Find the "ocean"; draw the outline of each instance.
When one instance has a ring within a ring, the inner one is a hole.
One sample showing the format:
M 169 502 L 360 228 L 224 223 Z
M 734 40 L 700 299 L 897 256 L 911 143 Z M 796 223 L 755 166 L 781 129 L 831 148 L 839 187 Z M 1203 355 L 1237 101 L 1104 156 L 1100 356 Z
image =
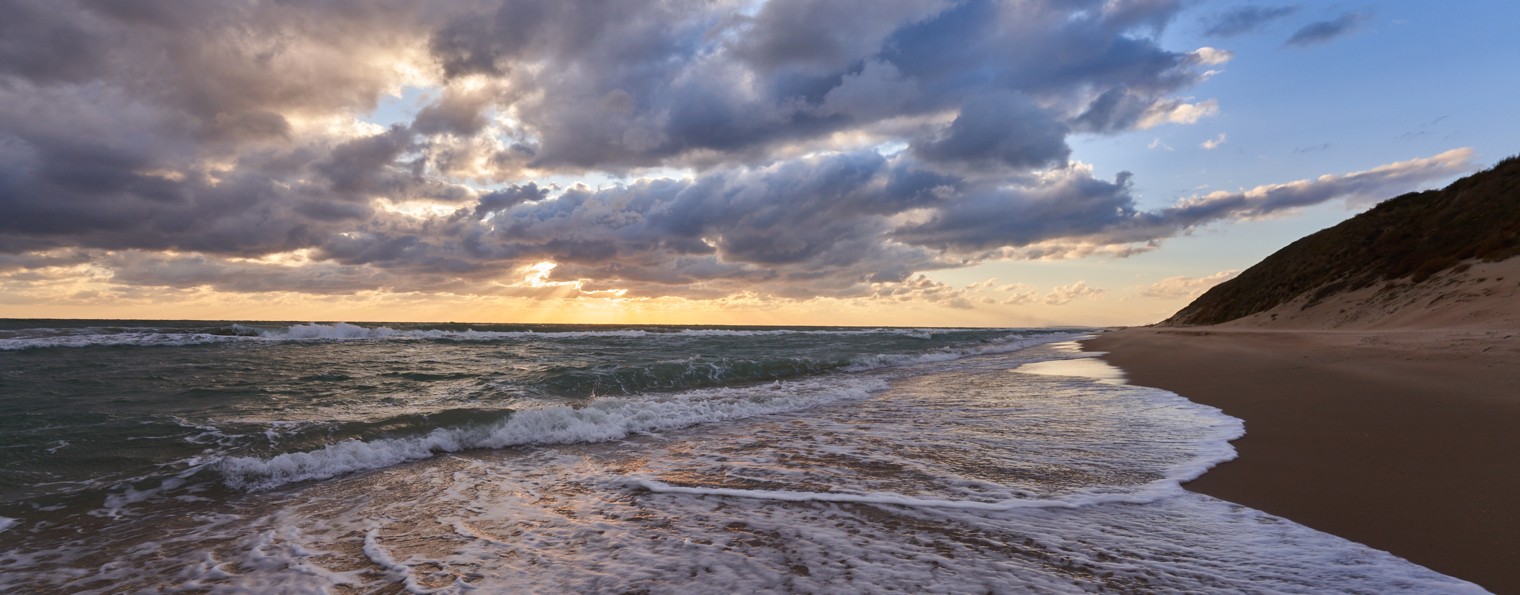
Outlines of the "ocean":
M 699 593 L 1350 592 L 1477 593 L 1481 588 L 1287 520 L 1181 489 L 1180 484 L 1235 456 L 1229 442 L 1245 432 L 1241 421 L 1168 392 L 1125 384 L 1121 373 L 1075 348 L 1085 329 L 970 329 L 63 321 L 0 320 L 0 592 L 11 593 Z

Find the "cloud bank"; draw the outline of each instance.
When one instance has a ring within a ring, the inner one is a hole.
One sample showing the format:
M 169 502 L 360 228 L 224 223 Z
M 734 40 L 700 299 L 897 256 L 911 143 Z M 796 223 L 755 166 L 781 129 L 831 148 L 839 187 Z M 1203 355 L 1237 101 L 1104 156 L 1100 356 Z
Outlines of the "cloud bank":
M 1470 152 L 1459 151 L 1361 172 L 1191 199 L 1156 212 L 1136 208 L 1128 172 L 1106 179 L 1072 159 L 1068 138 L 1198 122 L 1220 108 L 1183 95 L 1231 56 L 1222 50 L 1169 51 L 1154 39 L 1181 6 L 1168 0 L 939 1 L 935 0 L 595 1 L 465 0 L 292 0 L 279 3 L 62 0 L 0 0 L 0 226 L 0 273 L 8 287 L 49 282 L 46 274 L 93 275 L 130 287 L 340 295 L 363 291 L 488 296 L 868 297 L 937 295 L 919 274 L 991 260 L 1133 253 L 1210 222 L 1261 216 L 1339 198 L 1366 196 L 1471 169 Z M 1091 295 L 1072 286 L 1055 301 Z

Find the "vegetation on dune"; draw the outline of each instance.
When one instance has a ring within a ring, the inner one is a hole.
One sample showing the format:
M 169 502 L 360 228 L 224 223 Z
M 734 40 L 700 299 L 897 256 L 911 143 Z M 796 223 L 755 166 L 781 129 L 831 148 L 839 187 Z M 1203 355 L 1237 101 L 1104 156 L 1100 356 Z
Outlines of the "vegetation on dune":
M 1307 295 L 1309 305 L 1339 293 L 1364 288 L 1381 281 L 1406 279 L 1416 284 L 1471 259 L 1498 261 L 1520 254 L 1520 155 L 1506 159 L 1488 170 L 1460 179 L 1443 189 L 1406 194 L 1383 202 L 1344 222 L 1305 237 L 1281 249 L 1229 281 L 1217 285 L 1163 323 L 1169 325 L 1197 325 L 1216 324 L 1262 312 Z

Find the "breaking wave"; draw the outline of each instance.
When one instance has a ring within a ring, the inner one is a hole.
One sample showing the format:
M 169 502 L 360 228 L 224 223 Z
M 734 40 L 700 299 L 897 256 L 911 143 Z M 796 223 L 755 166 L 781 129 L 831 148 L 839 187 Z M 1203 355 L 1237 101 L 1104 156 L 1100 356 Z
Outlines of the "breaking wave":
M 863 399 L 887 386 L 884 380 L 872 378 L 820 379 L 747 387 L 697 390 L 661 399 L 595 399 L 583 407 L 559 406 L 516 411 L 499 423 L 482 426 L 439 427 L 422 436 L 371 440 L 347 440 L 312 451 L 281 454 L 269 458 L 227 457 L 217 466 L 229 488 L 253 490 L 268 489 L 295 482 L 329 478 L 358 471 L 377 469 L 446 453 L 474 449 L 497 449 L 515 446 L 613 441 L 635 434 L 673 430 L 700 424 L 747 418 L 759 415 L 798 411 L 835 402 Z
M 24 333 L 0 334 L 0 350 L 129 346 L 150 347 L 183 346 L 239 342 L 391 340 L 494 341 L 521 339 L 546 340 L 663 337 L 699 338 L 704 337 L 748 337 L 798 335 L 839 336 L 892 336 L 927 340 L 950 333 L 968 332 L 964 329 L 875 328 L 847 329 L 737 329 L 673 328 L 586 330 L 565 330 L 545 329 L 500 331 L 464 329 L 400 329 L 387 326 L 365 326 L 343 322 L 331 323 L 302 323 L 279 328 L 265 328 L 241 324 L 204 328 L 148 328 L 142 327 L 110 328 L 30 329 Z

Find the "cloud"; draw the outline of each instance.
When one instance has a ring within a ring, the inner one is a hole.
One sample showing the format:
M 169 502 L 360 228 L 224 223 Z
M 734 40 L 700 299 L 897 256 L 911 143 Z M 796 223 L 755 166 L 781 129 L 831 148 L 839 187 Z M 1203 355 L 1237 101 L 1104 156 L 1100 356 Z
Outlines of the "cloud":
M 1203 22 L 1204 34 L 1216 37 L 1232 37 L 1257 31 L 1263 28 L 1272 22 L 1293 14 L 1298 10 L 1299 6 L 1263 6 L 1245 5 L 1215 14 Z
M 1145 217 L 1154 222 L 1165 222 L 1169 225 L 1195 225 L 1203 221 L 1225 217 L 1249 219 L 1261 217 L 1322 203 L 1337 198 L 1356 204 L 1388 198 L 1403 191 L 1416 181 L 1437 179 L 1472 169 L 1473 150 L 1465 148 L 1448 151 L 1432 157 L 1408 160 L 1341 175 L 1323 175 L 1315 179 L 1260 186 L 1240 192 L 1218 192 L 1185 200 L 1177 205 Z
M 932 280 L 923 275 L 918 275 L 899 282 L 873 284 L 871 299 L 895 302 L 914 302 L 936 304 L 956 309 L 973 309 L 974 305 L 967 293 L 975 288 L 956 288 L 940 282 Z
M 1200 80 L 1194 55 L 1168 51 L 1130 31 L 1172 19 L 1176 3 L 1059 2 L 1024 3 L 909 1 L 864 3 L 776 0 L 752 16 L 728 3 L 635 1 L 615 3 L 456 0 L 422 5 L 408 0 L 181 5 L 161 0 L 114 3 L 12 1 L 6 30 L 53 32 L 48 40 L 8 35 L 0 56 L 0 99 L 9 107 L 0 117 L 0 203 L 6 211 L 0 250 L 59 246 L 190 250 L 246 256 L 311 247 L 376 225 L 375 201 L 458 203 L 542 176 L 624 175 L 642 168 L 704 169 L 764 164 L 792 151 L 853 150 L 838 139 L 899 140 L 939 167 L 1020 171 L 1062 163 L 1069 153 L 1064 137 L 1099 96 L 1122 98 L 1122 109 L 1091 117 L 1108 134 L 1186 108 L 1170 96 Z M 384 97 L 409 86 L 427 89 L 416 117 L 384 128 L 361 121 Z
M 1015 168 L 1031 168 L 1064 164 L 1071 151 L 1065 143 L 1067 128 L 1060 121 L 1028 99 L 1017 95 L 977 97 L 966 104 L 951 124 L 937 138 L 916 140 L 912 147 L 915 154 L 929 161 L 1003 165 Z
M 1102 180 L 1070 157 L 1071 134 L 1122 134 L 1164 124 L 1189 125 L 1220 110 L 1217 101 L 1184 95 L 1230 55 L 1222 50 L 1170 51 L 1154 35 L 1177 17 L 1179 2 L 1082 0 L 999 2 L 776 0 L 759 5 L 699 0 L 562 1 L 498 0 L 295 0 L 273 3 L 122 2 L 9 0 L 0 41 L 0 245 L 0 268 L 22 276 L 65 270 L 123 288 L 341 295 L 367 291 L 544 297 L 632 296 L 916 299 L 956 307 L 970 303 L 963 290 L 930 285 L 920 275 L 990 260 L 1132 254 L 1201 225 L 1416 184 L 1470 166 L 1465 156 L 1262 191 L 1264 195 L 1202 197 L 1156 212 L 1137 209 L 1127 173 Z M 393 113 L 395 104 L 415 101 L 416 113 Z
M 1043 301 L 1046 305 L 1057 306 L 1065 305 L 1079 299 L 1091 299 L 1103 294 L 1105 290 L 1088 286 L 1085 281 L 1077 281 L 1072 284 L 1054 287 L 1050 292 L 1046 294 Z
M 1005 297 L 996 302 L 1004 305 L 1027 305 L 1035 303 L 1039 298 L 1039 292 L 1035 288 L 1022 284 L 1017 283 L 1001 286 L 997 291 Z
M 1224 64 L 1232 60 L 1234 56 L 1233 52 L 1225 50 L 1209 47 L 1203 47 L 1194 51 L 1192 54 L 1193 59 L 1199 64 L 1206 66 L 1215 66 Z
M 1233 278 L 1240 273 L 1236 270 L 1226 270 L 1208 276 L 1200 277 L 1175 276 L 1162 279 L 1141 289 L 1140 294 L 1146 297 L 1162 299 L 1194 299 L 1213 286 Z
M 1348 174 L 1193 198 L 1161 211 L 1136 210 L 1125 175 L 1111 181 L 1094 179 L 1086 167 L 1072 166 L 1025 178 L 1015 184 L 939 174 L 906 154 L 891 158 L 867 151 L 793 160 L 761 167 L 735 167 L 684 179 L 647 179 L 600 189 L 571 188 L 548 200 L 546 190 L 532 184 L 504 189 L 439 215 L 373 212 L 362 227 L 321 237 L 293 266 L 238 261 L 236 254 L 152 257 L 150 252 L 125 252 L 136 257 L 97 257 L 94 262 L 117 272 L 117 283 L 182 287 L 210 286 L 229 291 L 276 291 L 283 288 L 322 293 L 379 289 L 489 294 L 513 279 L 502 272 L 541 262 L 557 263 L 547 280 L 578 283 L 583 292 L 625 290 L 629 295 L 713 298 L 753 291 L 784 298 L 884 296 L 920 272 L 1003 258 L 1064 258 L 1145 251 L 1167 238 L 1210 222 L 1265 216 L 1342 197 L 1381 196 L 1470 166 L 1468 150 Z
M 1224 144 L 1227 139 L 1226 133 L 1221 133 L 1213 138 L 1203 141 L 1199 146 L 1206 150 L 1213 150 Z
M 1076 167 L 1042 177 L 1036 185 L 977 190 L 959 200 L 940 206 L 924 220 L 897 228 L 891 235 L 903 243 L 942 250 L 975 253 L 980 250 L 988 257 L 1047 259 L 1082 257 L 1096 254 L 1127 255 L 1156 248 L 1162 240 L 1217 221 L 1252 219 L 1288 213 L 1297 209 L 1341 198 L 1351 204 L 1395 196 L 1425 181 L 1437 180 L 1474 169 L 1472 149 L 1451 150 L 1432 157 L 1409 160 L 1340 175 L 1327 174 L 1314 179 L 1260 186 L 1237 192 L 1218 192 L 1184 199 L 1170 207 L 1152 211 L 1138 211 L 1130 194 L 1130 174 L 1122 173 L 1111 182 L 1092 178 L 1089 170 Z
M 1156 137 L 1147 145 L 1147 149 L 1154 150 L 1174 151 L 1174 148 L 1162 141 L 1160 137 Z
M 1435 118 L 1421 123 L 1413 130 L 1401 134 L 1395 139 L 1402 140 L 1416 138 L 1433 134 L 1436 127 L 1449 118 L 1446 116 L 1440 116 Z
M 0 274 L 31 271 L 39 269 L 66 267 L 83 264 L 90 262 L 91 256 L 87 252 L 75 250 L 56 250 L 51 251 L 31 253 L 9 254 L 0 253 Z
M 1195 123 L 1203 118 L 1217 114 L 1219 108 L 1217 102 L 1213 100 L 1209 100 L 1191 104 L 1179 101 L 1162 104 L 1153 104 L 1136 124 L 1138 128 L 1147 129 L 1164 123 L 1181 124 L 1187 125 Z
M 1353 12 L 1344 14 L 1333 19 L 1311 23 L 1300 28 L 1287 39 L 1284 45 L 1288 46 L 1305 47 L 1324 43 L 1353 32 L 1369 17 L 1365 14 Z

